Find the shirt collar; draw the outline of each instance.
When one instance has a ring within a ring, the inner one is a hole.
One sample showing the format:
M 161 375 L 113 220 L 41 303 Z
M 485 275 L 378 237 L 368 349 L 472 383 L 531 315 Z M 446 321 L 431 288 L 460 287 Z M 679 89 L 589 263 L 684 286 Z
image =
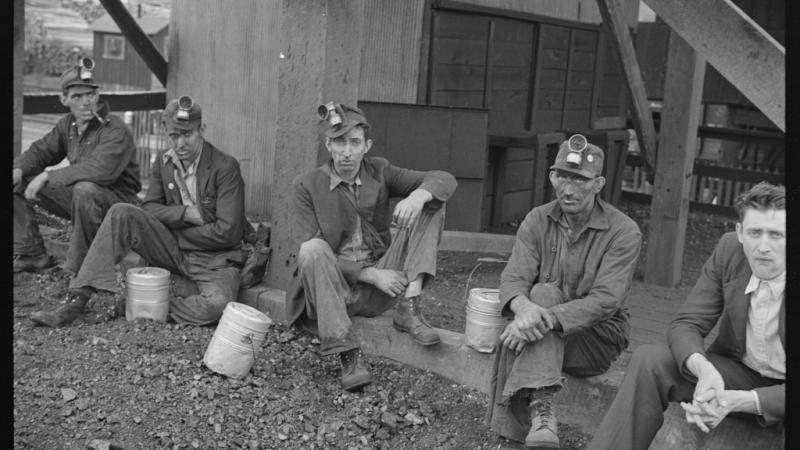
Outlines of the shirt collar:
M 750 294 L 758 290 L 760 282 L 763 281 L 767 284 L 771 291 L 774 298 L 776 298 L 783 294 L 785 286 L 786 271 L 785 271 L 771 280 L 762 280 L 752 274 L 746 287 L 745 288 L 745 294 Z
M 323 171 L 329 175 L 330 179 L 329 190 L 332 191 L 341 183 L 350 184 L 343 179 L 331 168 L 331 163 L 323 167 Z M 356 176 L 353 183 L 359 186 L 363 183 L 360 178 L 360 169 L 359 172 Z
M 589 219 L 584 228 L 592 228 L 600 230 L 606 230 L 610 228 L 609 221 L 609 215 L 604 205 L 604 203 L 598 196 L 595 200 L 593 209 Z M 555 222 L 559 223 L 564 214 L 557 200 L 555 200 L 548 214 L 548 217 Z
M 183 166 L 173 148 L 171 148 L 162 155 L 162 162 L 165 163 L 171 161 L 179 170 L 183 174 L 194 174 L 202 156 L 205 145 L 204 144 L 200 152 L 191 164 L 184 170 Z

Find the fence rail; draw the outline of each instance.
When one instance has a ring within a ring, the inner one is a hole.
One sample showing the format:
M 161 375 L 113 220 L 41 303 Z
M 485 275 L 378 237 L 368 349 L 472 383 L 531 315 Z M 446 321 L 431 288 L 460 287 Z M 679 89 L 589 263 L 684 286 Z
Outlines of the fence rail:
M 704 160 L 696 159 L 693 170 L 689 198 L 691 206 L 703 210 L 731 215 L 735 213 L 733 206 L 735 198 L 741 193 L 749 189 L 758 182 L 765 181 L 775 184 L 785 184 L 785 175 L 777 169 L 770 170 L 761 166 L 758 171 L 747 168 L 713 165 Z M 645 174 L 641 168 L 643 164 L 641 156 L 630 153 L 627 158 L 624 177 L 622 183 L 623 197 L 630 199 L 649 202 L 653 187 L 647 182 Z

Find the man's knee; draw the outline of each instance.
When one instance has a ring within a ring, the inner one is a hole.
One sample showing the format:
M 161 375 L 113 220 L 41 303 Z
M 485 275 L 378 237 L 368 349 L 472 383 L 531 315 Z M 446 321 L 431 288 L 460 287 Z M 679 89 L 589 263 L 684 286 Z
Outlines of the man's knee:
M 306 265 L 310 262 L 318 259 L 322 257 L 329 258 L 334 258 L 333 251 L 330 246 L 324 239 L 314 238 L 302 243 L 298 252 L 298 264 L 302 267 Z
M 531 301 L 542 307 L 549 307 L 557 305 L 564 302 L 565 295 L 557 285 L 553 283 L 537 283 L 532 288 L 529 295 Z
M 107 217 L 111 218 L 111 220 L 128 220 L 144 213 L 144 210 L 132 204 L 124 203 L 114 203 L 109 209 L 106 214 Z
M 77 202 L 80 203 L 88 201 L 96 202 L 99 196 L 103 194 L 105 189 L 96 183 L 87 181 L 81 181 L 73 184 L 73 202 Z

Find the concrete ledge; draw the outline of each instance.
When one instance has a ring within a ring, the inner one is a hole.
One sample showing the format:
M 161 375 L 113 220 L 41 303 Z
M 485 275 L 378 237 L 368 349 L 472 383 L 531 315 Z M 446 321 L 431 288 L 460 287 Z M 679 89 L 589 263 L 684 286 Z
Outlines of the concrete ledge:
M 684 412 L 678 403 L 671 403 L 665 415 L 664 423 L 650 446 L 651 449 L 686 449 L 693 450 L 716 449 L 740 449 L 781 450 L 785 448 L 785 434 L 783 430 L 778 430 L 774 427 L 762 428 L 752 417 L 726 417 L 717 428 L 706 434 L 693 425 L 686 424 Z
M 424 347 L 415 343 L 409 335 L 393 330 L 390 311 L 376 318 L 353 317 L 353 330 L 367 354 L 389 358 L 395 361 L 425 370 L 429 370 L 455 382 L 488 394 L 494 354 L 479 353 L 466 345 L 463 334 L 437 328 L 442 340 L 437 346 Z M 671 404 L 666 412 L 664 424 L 655 438 L 650 448 L 655 449 L 677 448 L 686 449 L 729 448 L 757 448 L 761 450 L 776 450 L 784 448 L 784 433 L 773 428 L 762 428 L 751 418 L 728 417 L 712 433 L 704 434 L 693 426 L 688 426 L 679 405 Z M 560 421 L 577 427 L 584 433 L 593 434 L 614 397 L 623 377 L 630 353 L 626 351 L 606 373 L 595 377 L 579 378 L 566 375 L 565 387 L 555 397 L 555 408 Z M 490 235 L 459 232 L 444 232 L 442 250 L 509 253 L 514 236 Z M 261 284 L 240 291 L 238 301 L 262 311 L 279 323 L 286 324 L 284 291 Z M 46 249 L 56 258 L 64 259 L 69 244 L 45 238 Z M 131 251 L 122 264 L 123 268 L 137 266 L 138 256 Z M 489 237 L 468 245 L 464 240 L 469 240 L 470 235 Z
M 492 253 L 505 253 L 510 254 L 515 240 L 515 236 L 509 235 L 455 231 L 444 231 L 441 240 L 439 249 L 449 251 L 468 251 Z

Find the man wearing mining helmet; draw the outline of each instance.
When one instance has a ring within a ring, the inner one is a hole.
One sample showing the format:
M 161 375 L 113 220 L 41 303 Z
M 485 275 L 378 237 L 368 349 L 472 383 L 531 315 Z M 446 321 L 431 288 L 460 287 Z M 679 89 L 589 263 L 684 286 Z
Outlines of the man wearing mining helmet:
M 239 269 L 246 259 L 242 244 L 246 221 L 244 210 L 244 183 L 237 160 L 219 150 L 204 138 L 205 129 L 200 106 L 187 96 L 168 102 L 162 114 L 162 123 L 173 147 L 159 152 L 153 166 L 148 187 L 142 206 L 119 204 L 112 206 L 104 219 L 77 275 L 70 282 L 67 302 L 55 310 L 34 312 L 30 318 L 37 324 L 56 327 L 70 323 L 82 314 L 85 304 L 96 290 L 115 291 L 117 286 L 115 265 L 131 250 L 143 257 L 150 266 L 162 267 L 193 282 L 180 284 L 184 288 L 175 296 L 170 298 L 169 316 L 178 323 L 202 325 L 218 322 L 227 303 L 236 300 L 240 286 Z
M 497 434 L 535 448 L 558 448 L 557 421 L 553 411 L 553 396 L 563 385 L 562 371 L 575 376 L 586 377 L 603 373 L 628 345 L 629 316 L 622 304 L 629 290 L 641 243 L 641 234 L 634 221 L 598 196 L 606 181 L 602 175 L 604 152 L 580 135 L 574 135 L 561 144 L 549 176 L 557 199 L 530 211 L 519 228 L 509 261 L 501 275 L 500 294 L 503 314 L 514 318 L 501 335 L 495 359 L 486 421 Z
M 137 203 L 137 194 L 141 189 L 138 161 L 133 136 L 121 119 L 111 113 L 107 102 L 98 102 L 99 86 L 91 79 L 95 63 L 89 58 L 83 58 L 80 65 L 74 66 L 63 72 L 60 78 L 61 91 L 60 100 L 71 112 L 61 118 L 50 132 L 38 140 L 14 160 L 12 174 L 14 195 L 13 272 L 41 270 L 51 266 L 54 260 L 46 253 L 33 207 L 35 203 L 50 212 L 71 221 L 72 231 L 64 269 L 74 274 L 78 271 L 95 234 L 108 209 L 118 202 Z M 66 158 L 70 165 L 45 172 L 46 167 L 58 164 Z
M 353 390 L 371 383 L 371 376 L 362 358 L 359 344 L 351 332 L 351 316 L 376 316 L 397 305 L 393 318 L 393 328 L 410 334 L 417 343 L 426 346 L 437 344 L 440 339 L 421 314 L 419 302 L 424 283 L 435 275 L 437 250 L 444 219 L 443 205 L 453 193 L 457 184 L 453 175 L 443 171 L 418 171 L 395 166 L 382 157 L 365 157 L 373 144 L 368 134 L 370 126 L 362 110 L 356 107 L 331 102 L 320 106 L 318 113 L 325 122 L 325 144 L 330 154 L 329 162 L 310 172 L 299 176 L 293 182 L 293 229 L 297 255 L 296 266 L 286 298 L 287 321 L 316 329 L 320 338 L 322 355 L 339 354 L 341 362 L 341 382 L 344 389 Z M 391 197 L 401 198 L 392 212 L 389 203 Z M 395 236 L 389 234 L 392 222 L 398 227 Z

